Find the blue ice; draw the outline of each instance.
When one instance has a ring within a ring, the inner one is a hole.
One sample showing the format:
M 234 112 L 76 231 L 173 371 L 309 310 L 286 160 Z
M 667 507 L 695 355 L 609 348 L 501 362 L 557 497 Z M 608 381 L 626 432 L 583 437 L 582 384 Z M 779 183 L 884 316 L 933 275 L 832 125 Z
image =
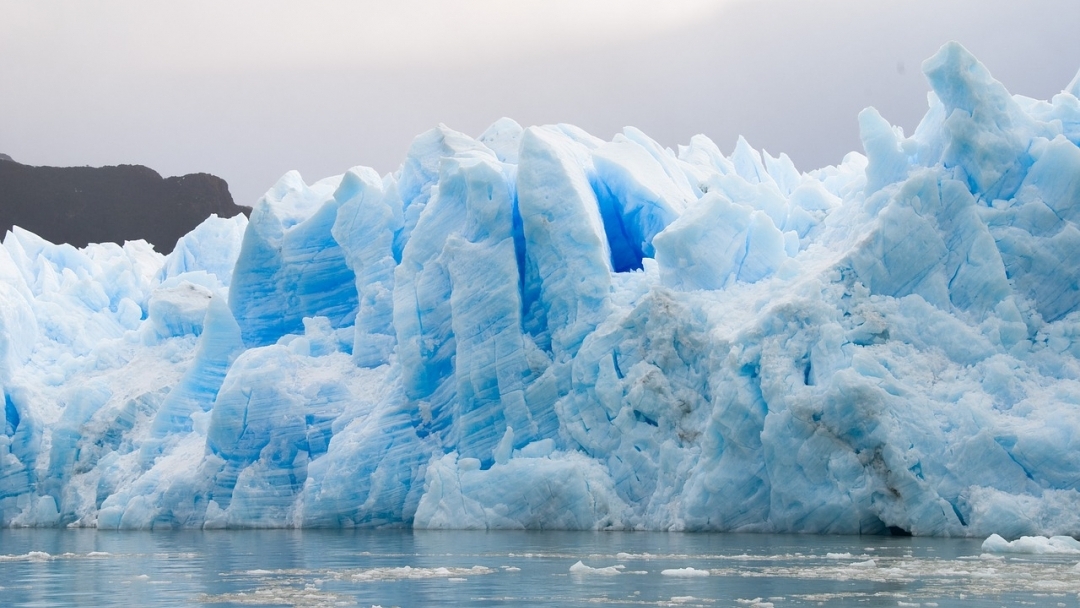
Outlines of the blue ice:
M 728 155 L 703 134 L 672 151 L 630 126 L 606 142 L 570 125 L 529 126 L 503 118 L 475 138 L 442 125 L 416 137 L 400 169 L 384 176 L 362 166 L 311 184 L 289 172 L 256 203 L 250 219 L 210 217 L 163 257 L 143 241 L 75 247 L 51 243 L 16 227 L 0 245 L 0 519 L 5 526 L 96 526 L 104 528 L 413 526 L 422 528 L 625 529 L 945 535 L 1014 537 L 1080 535 L 1080 85 L 1074 80 L 1048 102 L 1010 95 L 968 51 L 951 42 L 922 66 L 931 90 L 927 115 L 909 136 L 871 107 L 857 116 L 863 147 L 836 165 L 806 172 L 739 137 Z

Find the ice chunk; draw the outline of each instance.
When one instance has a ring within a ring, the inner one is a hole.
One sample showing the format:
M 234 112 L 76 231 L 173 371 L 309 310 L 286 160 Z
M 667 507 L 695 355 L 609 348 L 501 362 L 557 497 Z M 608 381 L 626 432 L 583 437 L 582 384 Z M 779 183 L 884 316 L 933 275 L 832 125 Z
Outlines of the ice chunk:
M 737 174 L 751 184 L 767 183 L 773 180 L 765 169 L 760 153 L 750 146 L 745 138 L 739 136 L 730 160 Z
M 497 464 L 486 470 L 468 469 L 454 452 L 431 462 L 427 468 L 424 490 L 414 521 L 416 528 L 530 529 L 580 530 L 621 527 L 625 506 L 617 496 L 608 477 L 598 463 L 577 453 L 558 453 L 542 458 L 514 458 L 505 464 Z
M 213 287 L 207 287 L 205 283 L 214 284 L 207 280 L 199 281 L 197 275 L 185 275 L 181 278 L 174 278 L 154 291 L 149 298 L 148 307 L 148 316 L 158 336 L 162 337 L 181 336 L 189 334 L 198 335 L 203 332 L 203 321 L 214 293 Z
M 0 282 L 0 383 L 6 384 L 11 381 L 11 373 L 29 360 L 38 337 L 37 319 L 30 303 L 13 282 Z
M 1080 554 L 1080 542 L 1069 536 L 1055 536 L 1051 537 L 1031 536 L 1025 536 L 1013 541 L 1007 541 L 997 534 L 993 534 L 982 543 L 982 551 L 993 553 L 1049 554 Z
M 756 282 L 774 273 L 788 256 L 784 237 L 766 214 L 732 202 L 720 194 L 709 193 L 705 196 L 655 238 L 656 256 L 665 285 L 687 290 L 700 289 L 714 290 L 720 289 L 735 281 Z
M 213 214 L 191 232 L 179 239 L 172 252 L 167 256 L 163 270 L 163 279 L 174 277 L 186 272 L 203 271 L 214 275 L 223 286 L 228 287 L 230 283 L 232 272 L 238 258 L 244 233 L 248 224 L 248 218 L 242 214 L 226 219 Z
M 354 331 L 353 357 L 360 366 L 373 367 L 387 363 L 396 341 L 393 319 L 394 270 L 396 263 L 393 246 L 395 236 L 402 227 L 401 201 L 397 194 L 397 184 L 391 179 L 383 180 L 370 168 L 358 167 L 347 171 L 334 195 L 338 208 L 331 232 L 335 240 L 343 249 L 346 263 L 355 275 L 356 289 L 359 299 Z
M 615 575 L 620 574 L 620 570 L 618 566 L 595 567 L 586 566 L 583 562 L 579 560 L 569 568 L 570 573 L 576 575 L 591 575 L 595 574 L 604 575 Z
M 442 159 L 470 153 L 490 154 L 492 150 L 479 141 L 441 125 L 416 137 L 409 148 L 406 158 L 397 175 L 398 192 L 402 200 L 403 226 L 395 235 L 394 246 L 395 258 L 401 260 L 401 254 L 413 231 L 424 209 L 437 191 L 437 185 Z
M 308 186 L 295 171 L 286 174 L 256 205 L 245 233 L 229 290 L 230 307 L 243 332 L 245 343 L 251 347 L 273 343 L 284 334 L 300 332 L 303 316 L 327 316 L 335 327 L 352 324 L 356 315 L 357 297 L 354 275 L 347 265 L 341 248 L 331 234 L 340 202 L 332 196 L 341 178 L 330 178 Z
M 871 559 L 848 564 L 847 567 L 851 568 L 864 569 L 876 568 L 877 564 L 875 560 Z
M 380 526 L 401 525 L 413 521 L 423 488 L 423 474 L 433 448 L 418 437 L 410 417 L 401 409 L 401 394 L 396 394 L 370 405 L 371 410 L 354 413 L 355 417 L 344 427 L 334 431 L 323 456 L 315 458 L 307 468 L 308 480 L 303 489 L 303 512 L 301 523 L 306 526 L 325 527 Z
M 558 357 L 573 356 L 584 339 L 608 313 L 608 299 L 611 287 L 610 270 L 610 254 L 596 197 L 582 167 L 582 159 L 586 152 L 576 148 L 576 143 L 550 128 L 528 128 L 523 135 L 517 186 L 528 263 L 534 267 L 540 278 L 540 300 L 551 336 L 552 348 Z
M 664 576 L 689 578 L 704 577 L 710 576 L 710 572 L 708 570 L 698 569 L 691 567 L 683 567 L 685 568 L 664 569 L 660 572 Z
M 1054 321 L 1080 307 L 1080 289 L 1077 285 L 1080 275 L 1074 266 L 1059 262 L 1070 258 L 1080 245 L 1080 232 L 1077 228 L 1078 207 L 1075 201 L 1080 200 L 1080 148 L 1062 136 L 1042 146 L 1040 154 L 1024 178 L 1016 197 L 1010 204 L 986 212 L 987 224 L 995 239 L 1007 272 L 1022 295 L 1033 300 L 1044 319 Z
M 518 153 L 521 137 L 524 131 L 518 123 L 512 119 L 504 117 L 491 124 L 478 139 L 482 143 L 495 152 L 499 160 L 505 162 L 516 165 L 518 161 Z
M 946 167 L 957 167 L 963 172 L 973 193 L 989 200 L 1010 198 L 1015 193 L 1032 161 L 1028 151 L 1032 137 L 1041 131 L 1030 117 L 1022 111 L 1001 83 L 993 79 L 988 70 L 958 42 L 945 44 L 938 53 L 923 64 L 923 70 L 945 110 L 945 119 L 941 126 L 941 136 L 945 146 L 941 160 Z
M 409 395 L 414 398 L 431 398 L 431 415 L 435 429 L 450 424 L 446 445 L 468 456 L 489 459 L 508 422 L 519 430 L 521 441 L 530 438 L 536 427 L 525 401 L 524 381 L 529 371 L 522 332 L 519 259 L 516 255 L 512 192 L 501 168 L 490 155 L 447 159 L 443 164 L 440 190 L 419 221 L 397 272 L 395 299 L 395 324 L 398 330 L 399 354 Z
M 976 207 L 977 203 L 965 187 L 954 180 L 944 179 L 936 172 L 924 171 L 914 175 L 901 186 L 875 218 L 870 232 L 851 254 L 850 263 L 857 276 L 873 292 L 898 297 L 914 293 L 931 303 L 946 309 L 952 307 L 984 311 L 994 307 L 1009 294 L 1010 288 L 1002 255 Z
M 868 108 L 859 113 L 860 133 L 862 142 L 868 161 L 866 172 L 867 177 L 866 194 L 870 195 L 887 185 L 901 180 L 906 177 L 909 164 L 907 156 L 901 145 L 903 138 L 902 132 L 892 126 L 873 108 Z
M 151 438 L 162 440 L 171 435 L 192 430 L 193 422 L 191 415 L 196 412 L 208 410 L 215 399 L 230 365 L 243 350 L 240 329 L 221 296 L 212 298 L 205 309 L 205 317 L 200 324 L 203 330 L 196 351 L 194 361 L 179 384 L 173 389 L 157 411 L 151 431 Z M 143 449 L 150 447 L 148 442 Z

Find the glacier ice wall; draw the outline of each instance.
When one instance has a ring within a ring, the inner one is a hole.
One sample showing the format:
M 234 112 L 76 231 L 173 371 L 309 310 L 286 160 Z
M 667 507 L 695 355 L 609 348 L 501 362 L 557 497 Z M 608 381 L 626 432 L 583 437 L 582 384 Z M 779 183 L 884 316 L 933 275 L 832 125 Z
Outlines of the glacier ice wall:
M 0 248 L 0 524 L 11 526 L 95 526 L 106 528 L 342 526 L 706 530 L 957 535 L 1080 534 L 1080 86 L 1075 81 L 1049 102 L 1011 95 L 962 47 L 951 43 L 923 65 L 932 90 L 927 115 L 910 137 L 869 108 L 858 117 L 865 154 L 850 153 L 841 164 L 806 173 L 740 139 L 729 157 L 703 135 L 672 152 L 631 127 L 605 142 L 569 125 L 524 128 L 505 118 L 475 139 L 441 126 L 417 137 L 399 171 L 383 177 L 362 166 L 308 186 L 295 171 L 287 174 L 257 203 L 250 220 L 210 218 L 163 257 L 141 242 L 74 249 L 14 228 Z

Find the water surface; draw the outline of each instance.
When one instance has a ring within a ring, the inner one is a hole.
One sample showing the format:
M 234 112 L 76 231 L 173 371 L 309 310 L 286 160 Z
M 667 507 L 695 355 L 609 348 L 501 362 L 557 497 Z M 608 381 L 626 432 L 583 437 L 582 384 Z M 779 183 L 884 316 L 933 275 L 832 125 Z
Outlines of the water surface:
M 398 530 L 182 531 L 126 532 L 0 529 L 0 604 L 7 606 L 571 606 L 1000 606 L 1005 605 L 1080 606 L 1080 556 L 983 556 L 980 540 L 773 535 L 582 532 L 447 532 Z

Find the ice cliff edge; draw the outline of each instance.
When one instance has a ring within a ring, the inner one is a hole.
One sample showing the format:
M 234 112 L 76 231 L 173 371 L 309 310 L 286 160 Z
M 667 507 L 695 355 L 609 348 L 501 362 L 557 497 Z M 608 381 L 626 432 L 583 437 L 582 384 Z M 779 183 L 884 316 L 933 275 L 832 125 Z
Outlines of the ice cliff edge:
M 870 108 L 858 116 L 865 154 L 850 153 L 840 165 L 800 174 L 787 157 L 759 153 L 741 138 L 729 157 L 703 135 L 673 153 L 632 127 L 606 142 L 568 125 L 523 128 L 503 118 L 476 139 L 441 126 L 417 137 L 399 171 L 384 177 L 362 167 L 309 185 L 290 172 L 244 217 L 208 219 L 163 257 L 144 244 L 57 246 L 16 227 L 0 246 L 0 519 L 3 525 L 68 525 L 116 528 L 338 526 L 706 530 L 963 535 L 1080 534 L 1080 84 L 1046 102 L 1011 95 L 961 46 L 949 43 L 923 66 L 932 89 L 928 114 L 909 138 Z

